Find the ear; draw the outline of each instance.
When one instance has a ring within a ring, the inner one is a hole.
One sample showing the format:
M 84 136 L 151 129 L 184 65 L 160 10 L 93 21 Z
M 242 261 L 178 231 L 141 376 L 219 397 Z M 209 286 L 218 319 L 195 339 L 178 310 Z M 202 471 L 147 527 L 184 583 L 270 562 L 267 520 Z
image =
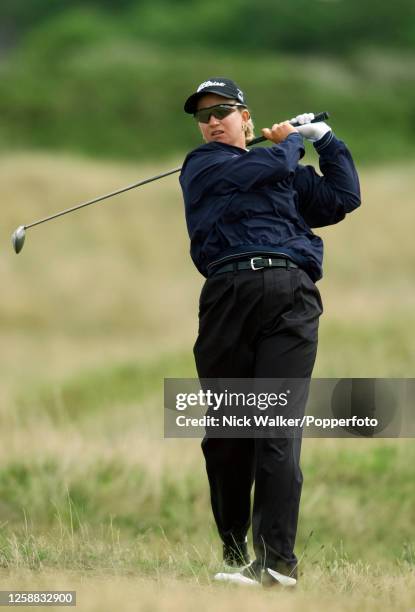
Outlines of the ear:
M 250 113 L 248 109 L 243 109 L 241 115 L 242 113 L 242 118 L 244 122 L 247 122 L 250 118 Z

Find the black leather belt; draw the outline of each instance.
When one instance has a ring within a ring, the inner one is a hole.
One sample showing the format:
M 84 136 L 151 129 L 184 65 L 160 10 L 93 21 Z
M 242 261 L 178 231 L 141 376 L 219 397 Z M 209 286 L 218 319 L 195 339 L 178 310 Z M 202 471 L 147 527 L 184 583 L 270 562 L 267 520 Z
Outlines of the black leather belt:
M 249 259 L 250 260 L 236 261 L 232 262 L 219 267 L 210 274 L 210 276 L 227 272 L 232 272 L 242 270 L 260 270 L 266 268 L 279 267 L 283 267 L 288 269 L 293 268 L 298 268 L 298 266 L 288 258 L 277 258 L 256 256 Z

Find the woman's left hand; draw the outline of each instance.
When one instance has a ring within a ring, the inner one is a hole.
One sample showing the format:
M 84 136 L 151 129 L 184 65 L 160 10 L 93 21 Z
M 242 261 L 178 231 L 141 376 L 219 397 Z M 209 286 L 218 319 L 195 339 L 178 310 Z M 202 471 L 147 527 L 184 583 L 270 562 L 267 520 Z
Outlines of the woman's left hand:
M 297 123 L 297 130 L 303 137 L 312 142 L 316 142 L 322 138 L 327 132 L 331 131 L 331 127 L 325 123 L 321 122 L 311 123 L 314 118 L 314 113 L 304 113 L 295 117 L 291 119 L 291 121 Z

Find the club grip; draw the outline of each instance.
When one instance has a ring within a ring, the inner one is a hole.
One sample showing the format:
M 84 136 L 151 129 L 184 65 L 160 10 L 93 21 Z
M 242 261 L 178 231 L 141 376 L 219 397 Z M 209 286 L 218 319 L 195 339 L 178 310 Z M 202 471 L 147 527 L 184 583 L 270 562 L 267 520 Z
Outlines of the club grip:
M 327 120 L 329 117 L 329 113 L 327 112 L 322 112 L 315 114 L 314 119 L 310 123 L 314 123 Z M 269 140 L 263 136 L 260 136 L 247 143 L 247 146 L 251 146 L 267 140 Z M 290 124 L 294 127 L 298 126 L 299 124 L 295 122 L 290 122 Z

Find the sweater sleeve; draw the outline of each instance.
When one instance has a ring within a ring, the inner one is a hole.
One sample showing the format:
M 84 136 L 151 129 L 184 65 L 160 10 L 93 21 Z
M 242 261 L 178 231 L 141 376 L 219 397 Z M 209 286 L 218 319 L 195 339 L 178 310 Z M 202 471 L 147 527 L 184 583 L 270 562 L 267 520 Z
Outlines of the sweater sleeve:
M 323 176 L 319 175 L 312 166 L 306 166 L 298 165 L 294 179 L 294 187 L 298 195 L 298 207 L 300 213 L 308 225 L 313 228 L 326 226 L 334 224 L 344 219 L 345 215 L 358 207 L 361 203 L 359 180 L 351 154 L 344 143 L 337 138 L 330 132 L 314 145 L 319 155 L 319 165 Z
M 297 132 L 289 135 L 282 143 L 273 146 L 253 149 L 243 153 L 235 152 L 235 148 L 218 143 L 213 143 L 201 154 L 202 147 L 190 154 L 186 159 L 181 172 L 180 181 L 185 191 L 192 194 L 192 201 L 195 202 L 206 193 L 223 194 L 234 190 L 246 192 L 254 188 L 265 184 L 278 182 L 294 174 L 299 160 L 304 154 L 303 139 Z

